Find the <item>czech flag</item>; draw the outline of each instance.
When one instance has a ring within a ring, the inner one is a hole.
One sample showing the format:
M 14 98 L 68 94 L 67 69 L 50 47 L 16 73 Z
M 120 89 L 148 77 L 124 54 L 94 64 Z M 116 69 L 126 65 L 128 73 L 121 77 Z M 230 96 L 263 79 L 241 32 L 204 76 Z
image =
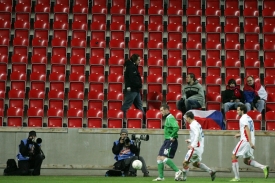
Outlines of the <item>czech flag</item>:
M 195 119 L 200 123 L 203 129 L 218 130 L 225 130 L 225 125 L 223 122 L 223 116 L 221 112 L 216 110 L 209 110 L 205 111 L 199 110 L 190 110 L 187 112 L 191 111 L 194 115 Z M 186 128 L 189 129 L 189 125 L 185 120 Z M 186 117 L 184 114 L 184 121 Z

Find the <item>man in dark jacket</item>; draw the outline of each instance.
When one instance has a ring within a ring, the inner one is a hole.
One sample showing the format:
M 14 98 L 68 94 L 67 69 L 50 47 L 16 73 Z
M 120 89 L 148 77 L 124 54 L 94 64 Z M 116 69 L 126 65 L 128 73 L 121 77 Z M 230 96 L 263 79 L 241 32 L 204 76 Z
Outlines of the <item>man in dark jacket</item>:
M 139 147 L 135 145 L 134 141 L 129 139 L 128 134 L 128 130 L 126 129 L 121 129 L 120 136 L 119 140 L 116 140 L 113 144 L 112 151 L 115 156 L 114 159 L 118 162 L 122 162 L 125 166 L 126 168 L 123 169 L 125 175 L 128 176 L 136 176 L 136 170 L 132 167 L 132 163 L 133 161 L 138 159 L 142 162 L 142 166 L 141 171 L 142 171 L 144 175 L 142 176 L 147 177 L 149 177 L 149 173 L 144 159 L 142 156 L 139 156 L 139 151 L 140 151 Z
M 40 138 L 40 142 L 36 141 L 36 132 L 34 131 L 30 131 L 29 134 L 28 138 L 26 139 L 21 140 L 19 147 L 19 152 L 17 156 L 18 160 L 18 164 L 19 170 L 21 175 L 32 175 L 36 176 L 40 175 L 40 171 L 42 163 L 45 157 L 42 151 L 41 150 L 41 144 L 42 140 Z M 33 169 L 33 172 L 30 172 L 30 169 Z
M 143 112 L 144 120 L 145 118 L 145 113 L 143 109 L 142 99 L 141 96 L 142 82 L 140 74 L 138 70 L 138 66 L 140 62 L 140 56 L 137 54 L 133 54 L 130 58 L 130 59 L 126 61 L 124 65 L 125 69 L 124 76 L 125 88 L 124 101 L 121 109 L 124 113 L 124 119 L 126 119 L 126 115 L 127 111 L 131 106 L 133 103 L 135 107 Z
M 236 81 L 234 79 L 230 79 L 228 82 L 228 86 L 227 84 L 226 89 L 222 94 L 222 97 L 224 113 L 225 113 L 231 109 L 237 109 L 237 108 L 239 104 L 243 104 L 244 100 L 243 99 L 243 91 L 239 90 L 241 89 L 236 85 Z

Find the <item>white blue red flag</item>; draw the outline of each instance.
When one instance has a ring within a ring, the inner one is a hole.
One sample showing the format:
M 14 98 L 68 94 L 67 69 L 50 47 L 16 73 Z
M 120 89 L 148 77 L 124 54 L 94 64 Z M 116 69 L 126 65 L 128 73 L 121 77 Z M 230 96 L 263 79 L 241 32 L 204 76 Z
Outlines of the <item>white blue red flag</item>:
M 214 130 L 218 129 L 225 130 L 225 126 L 223 120 L 223 116 L 221 112 L 216 110 L 209 110 L 205 111 L 199 110 L 188 110 L 192 112 L 193 112 L 195 118 L 201 125 L 203 129 L 210 129 Z M 186 128 L 189 129 L 189 125 L 186 121 Z M 184 120 L 185 120 L 185 115 L 183 116 Z

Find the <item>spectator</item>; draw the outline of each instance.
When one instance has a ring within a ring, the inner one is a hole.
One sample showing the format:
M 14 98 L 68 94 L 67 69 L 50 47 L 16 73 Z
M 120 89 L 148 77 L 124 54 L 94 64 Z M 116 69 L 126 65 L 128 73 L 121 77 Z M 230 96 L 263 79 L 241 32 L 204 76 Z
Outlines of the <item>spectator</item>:
M 147 169 L 145 161 L 142 156 L 139 156 L 139 151 L 140 151 L 139 147 L 134 144 L 134 141 L 129 139 L 127 129 L 121 129 L 120 136 L 119 140 L 116 140 L 113 144 L 112 151 L 115 156 L 115 160 L 122 163 L 124 168 L 122 170 L 126 176 L 136 176 L 136 171 L 132 166 L 132 162 L 135 160 L 139 159 L 142 163 L 142 169 L 141 169 L 144 175 L 142 176 L 147 177 L 149 177 L 149 173 Z
M 234 109 L 238 109 L 237 108 L 239 104 L 243 104 L 243 93 L 237 85 L 235 80 L 234 79 L 230 79 L 228 82 L 228 86 L 227 84 L 226 89 L 222 94 L 222 98 L 224 113 L 225 113 L 230 110 Z
M 177 109 L 183 112 L 183 114 L 187 111 L 192 109 L 196 109 L 200 108 L 204 105 L 205 101 L 204 91 L 200 83 L 196 79 L 194 74 L 193 73 L 189 73 L 186 78 L 187 86 L 184 87 L 183 92 L 183 98 L 179 101 L 177 103 Z
M 121 110 L 123 111 L 124 115 L 124 119 L 126 119 L 126 115 L 127 111 L 131 106 L 133 103 L 136 108 L 137 108 L 143 112 L 143 117 L 145 121 L 145 113 L 143 109 L 142 97 L 141 96 L 142 82 L 140 74 L 138 70 L 138 66 L 140 62 L 140 56 L 137 54 L 133 54 L 124 64 L 125 69 L 124 76 L 125 88 L 124 101 Z M 126 122 L 126 120 L 123 121 Z
M 19 152 L 17 156 L 18 160 L 18 164 L 19 170 L 21 175 L 32 175 L 36 176 L 40 175 L 40 171 L 42 163 L 45 158 L 40 146 L 41 146 L 42 139 L 40 138 L 39 137 L 36 141 L 36 132 L 34 131 L 30 131 L 29 134 L 28 138 L 26 139 L 21 140 L 19 147 Z M 33 171 L 32 172 L 29 170 L 33 169 Z
M 267 99 L 267 93 L 263 86 L 258 82 L 255 82 L 253 76 L 249 76 L 248 78 L 247 76 L 247 82 L 244 87 L 243 91 L 245 103 L 246 108 L 247 106 L 247 111 L 253 110 L 257 110 L 261 113 L 264 108 L 265 102 Z

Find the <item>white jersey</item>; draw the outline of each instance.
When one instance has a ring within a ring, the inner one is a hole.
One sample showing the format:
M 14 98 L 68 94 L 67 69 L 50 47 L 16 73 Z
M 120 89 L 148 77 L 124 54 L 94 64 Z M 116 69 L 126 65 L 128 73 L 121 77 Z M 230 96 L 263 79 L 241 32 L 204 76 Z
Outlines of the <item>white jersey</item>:
M 190 143 L 191 143 L 190 145 L 195 148 L 198 147 L 199 147 L 203 148 L 204 146 L 204 136 L 202 128 L 200 124 L 195 120 L 193 120 L 193 121 L 190 125 Z
M 245 130 L 245 126 L 249 126 L 248 127 L 250 131 L 251 141 L 254 146 L 255 144 L 255 134 L 254 123 L 250 116 L 246 115 L 248 114 L 243 114 L 239 121 L 240 129 L 240 135 L 241 133 L 240 141 L 243 141 L 241 140 L 248 142 L 249 140 Z

